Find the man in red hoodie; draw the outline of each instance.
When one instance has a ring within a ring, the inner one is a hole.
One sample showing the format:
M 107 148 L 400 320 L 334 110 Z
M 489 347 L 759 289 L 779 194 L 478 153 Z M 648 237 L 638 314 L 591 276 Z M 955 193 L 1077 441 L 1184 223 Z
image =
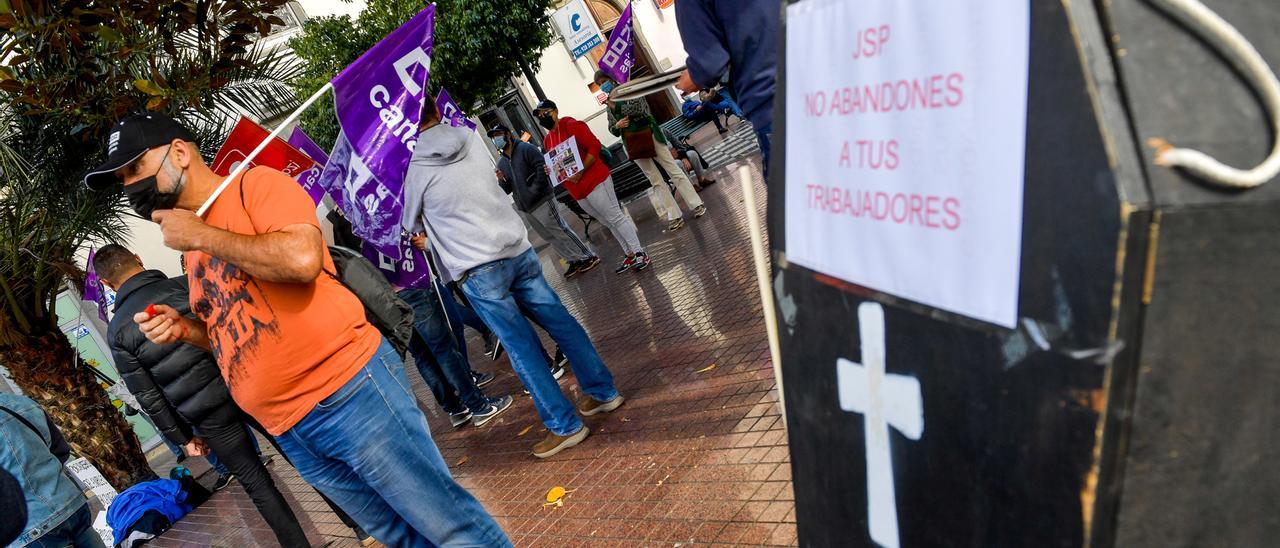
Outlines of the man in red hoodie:
M 544 149 L 550 151 L 563 142 L 575 137 L 578 150 L 584 169 L 561 183 L 585 211 L 606 226 L 626 254 L 626 259 L 614 272 L 621 273 L 634 269 L 638 271 L 649 267 L 650 261 L 640 242 L 634 222 L 618 201 L 609 168 L 600 156 L 601 144 L 586 124 L 571 117 L 560 117 L 555 103 L 548 99 L 539 103 L 534 113 L 540 125 L 547 129 L 548 133 L 544 140 Z

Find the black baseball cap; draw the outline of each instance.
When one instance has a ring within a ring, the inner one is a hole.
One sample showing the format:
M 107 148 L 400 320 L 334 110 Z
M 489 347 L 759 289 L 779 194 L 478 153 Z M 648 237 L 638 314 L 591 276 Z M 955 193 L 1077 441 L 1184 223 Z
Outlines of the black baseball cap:
M 548 99 L 543 99 L 545 100 L 540 101 L 534 109 L 535 113 L 546 110 L 558 110 L 556 103 Z
M 113 172 L 134 162 L 150 149 L 169 144 L 175 139 L 194 142 L 195 138 L 189 130 L 168 116 L 160 113 L 144 113 L 131 116 L 116 123 L 108 133 L 106 162 L 84 175 L 84 184 L 94 190 L 103 190 L 119 183 Z
M 487 135 L 491 137 L 509 132 L 510 131 L 505 125 L 499 124 L 496 125 L 487 132 Z

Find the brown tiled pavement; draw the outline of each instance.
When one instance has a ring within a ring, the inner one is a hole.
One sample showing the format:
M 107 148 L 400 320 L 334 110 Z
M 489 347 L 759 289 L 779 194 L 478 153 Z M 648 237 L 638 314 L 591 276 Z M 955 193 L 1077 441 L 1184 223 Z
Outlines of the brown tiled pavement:
M 589 237 L 605 261 L 599 269 L 567 282 L 549 248 L 540 251 L 549 280 L 589 333 L 629 401 L 615 413 L 585 419 L 593 434 L 583 444 L 545 461 L 530 456 L 530 449 L 545 433 L 505 357 L 493 363 L 481 355 L 479 339 L 472 332 L 469 347 L 473 367 L 499 376 L 485 391 L 490 395 L 515 394 L 515 406 L 488 426 L 452 429 L 414 369 L 409 373 L 440 450 L 460 483 L 475 493 L 518 546 L 663 546 L 701 544 L 795 545 L 796 529 L 787 440 L 780 414 L 753 268 L 741 188 L 728 169 L 737 169 L 735 164 L 712 174 L 721 181 L 701 193 L 710 213 L 675 232 L 666 232 L 646 198 L 629 205 L 654 264 L 647 272 L 616 275 L 611 271 L 622 256 L 617 245 L 595 224 Z M 220 493 L 158 542 L 157 546 L 211 545 L 234 546 L 275 545 L 242 489 L 234 486 Z M 339 546 L 357 546 L 353 536 L 285 462 L 277 458 L 271 472 L 290 493 L 305 527 Z M 558 485 L 570 490 L 562 507 L 544 507 L 546 491 Z M 759 202 L 765 201 L 758 157 L 743 159 L 752 165 Z M 581 394 L 570 374 L 560 384 L 576 400 Z M 713 139 L 705 127 L 694 142 Z

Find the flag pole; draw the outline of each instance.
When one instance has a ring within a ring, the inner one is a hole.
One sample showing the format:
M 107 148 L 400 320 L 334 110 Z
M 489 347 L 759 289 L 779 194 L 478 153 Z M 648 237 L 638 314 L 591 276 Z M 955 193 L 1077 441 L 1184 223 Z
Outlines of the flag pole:
M 786 411 L 783 392 L 783 382 L 779 338 L 779 332 L 773 296 L 769 281 L 768 255 L 763 242 L 763 229 L 758 217 L 757 201 L 749 166 L 743 164 L 737 171 L 737 177 L 741 182 L 747 215 L 751 246 L 764 316 L 772 363 L 778 392 L 779 404 L 785 425 Z
M 200 208 L 196 212 L 197 216 L 203 217 L 213 203 L 235 178 L 245 171 L 256 156 L 262 152 L 270 142 L 279 137 L 283 130 L 297 120 L 300 115 L 326 93 L 334 88 L 330 81 L 324 85 L 305 101 L 283 121 L 225 178 Z

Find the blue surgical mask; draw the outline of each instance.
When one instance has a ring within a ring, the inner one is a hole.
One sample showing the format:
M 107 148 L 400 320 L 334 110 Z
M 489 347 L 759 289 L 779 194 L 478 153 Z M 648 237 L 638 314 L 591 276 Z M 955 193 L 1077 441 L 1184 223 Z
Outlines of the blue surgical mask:
M 600 85 L 600 89 L 607 94 L 611 93 L 616 87 L 615 83 L 611 81 L 607 81 Z
M 499 136 L 492 139 L 493 144 L 497 147 L 498 150 L 504 150 L 507 144 L 507 140 L 505 136 Z

